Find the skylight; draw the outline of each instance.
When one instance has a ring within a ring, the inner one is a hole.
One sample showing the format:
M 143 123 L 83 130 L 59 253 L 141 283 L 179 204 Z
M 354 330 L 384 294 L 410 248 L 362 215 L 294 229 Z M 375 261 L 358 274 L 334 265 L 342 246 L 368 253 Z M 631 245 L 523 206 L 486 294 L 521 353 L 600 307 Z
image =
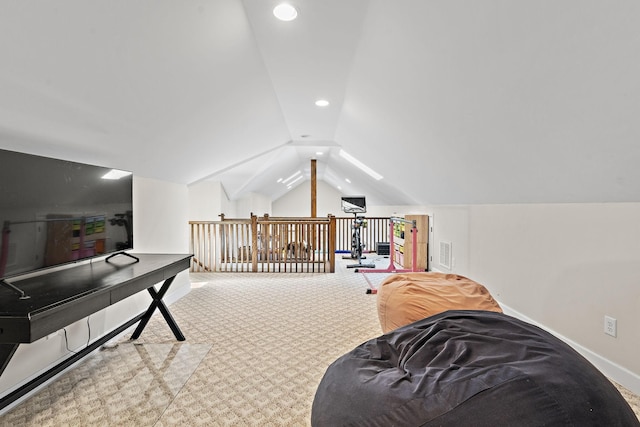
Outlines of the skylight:
M 301 171 L 299 170 L 287 178 L 283 180 L 282 179 L 282 183 L 286 185 L 288 182 L 297 176 L 301 174 Z
M 303 178 L 302 174 L 301 176 L 297 176 L 299 177 L 295 179 L 288 184 L 288 186 L 290 189 L 293 185 L 295 183 Z
M 339 151 L 339 155 L 372 177 L 377 180 L 380 180 L 384 177 L 372 169 L 361 162 L 357 159 L 352 156 L 342 149 Z

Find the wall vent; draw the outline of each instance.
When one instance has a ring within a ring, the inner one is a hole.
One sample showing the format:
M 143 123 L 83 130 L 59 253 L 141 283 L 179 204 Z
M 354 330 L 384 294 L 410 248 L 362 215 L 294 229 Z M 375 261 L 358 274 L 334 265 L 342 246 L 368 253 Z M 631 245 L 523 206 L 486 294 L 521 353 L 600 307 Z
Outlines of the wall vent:
M 445 267 L 443 268 L 451 269 L 451 242 L 440 241 L 440 245 L 439 262 L 440 266 Z

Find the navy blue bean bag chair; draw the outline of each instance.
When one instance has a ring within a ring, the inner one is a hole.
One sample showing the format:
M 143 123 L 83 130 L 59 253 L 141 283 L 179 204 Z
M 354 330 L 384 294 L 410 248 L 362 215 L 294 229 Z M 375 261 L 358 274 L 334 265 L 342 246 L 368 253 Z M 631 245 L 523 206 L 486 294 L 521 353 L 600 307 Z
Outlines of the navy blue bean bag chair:
M 336 360 L 327 370 L 317 389 L 312 408 L 311 421 L 313 427 L 364 426 L 566 426 L 640 426 L 638 419 L 614 385 L 589 362 L 561 340 L 537 327 L 501 313 L 471 310 L 444 312 L 418 321 L 366 342 Z

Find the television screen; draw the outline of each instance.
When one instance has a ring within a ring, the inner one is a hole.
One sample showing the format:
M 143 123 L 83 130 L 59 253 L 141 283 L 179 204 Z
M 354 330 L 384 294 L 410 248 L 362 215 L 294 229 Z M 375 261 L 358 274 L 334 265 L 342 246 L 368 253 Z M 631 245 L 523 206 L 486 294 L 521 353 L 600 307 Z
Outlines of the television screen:
M 93 257 L 133 248 L 132 223 L 132 188 L 133 180 L 132 173 L 96 166 L 4 150 L 0 150 L 0 222 L 2 229 L 0 252 L 0 279 Z
M 364 196 L 345 196 L 341 198 L 341 203 L 343 212 L 348 213 L 366 213 L 366 202 Z

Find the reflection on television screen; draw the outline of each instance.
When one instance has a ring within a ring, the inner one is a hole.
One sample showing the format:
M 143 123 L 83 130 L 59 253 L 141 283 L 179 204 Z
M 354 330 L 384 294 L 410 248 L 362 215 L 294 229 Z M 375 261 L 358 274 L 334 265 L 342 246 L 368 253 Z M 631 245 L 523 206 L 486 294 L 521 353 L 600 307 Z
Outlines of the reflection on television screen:
M 132 220 L 133 216 L 132 187 L 132 173 L 74 162 L 4 150 L 0 150 L 0 223 L 2 227 L 0 250 L 0 279 L 80 260 L 133 248 Z

